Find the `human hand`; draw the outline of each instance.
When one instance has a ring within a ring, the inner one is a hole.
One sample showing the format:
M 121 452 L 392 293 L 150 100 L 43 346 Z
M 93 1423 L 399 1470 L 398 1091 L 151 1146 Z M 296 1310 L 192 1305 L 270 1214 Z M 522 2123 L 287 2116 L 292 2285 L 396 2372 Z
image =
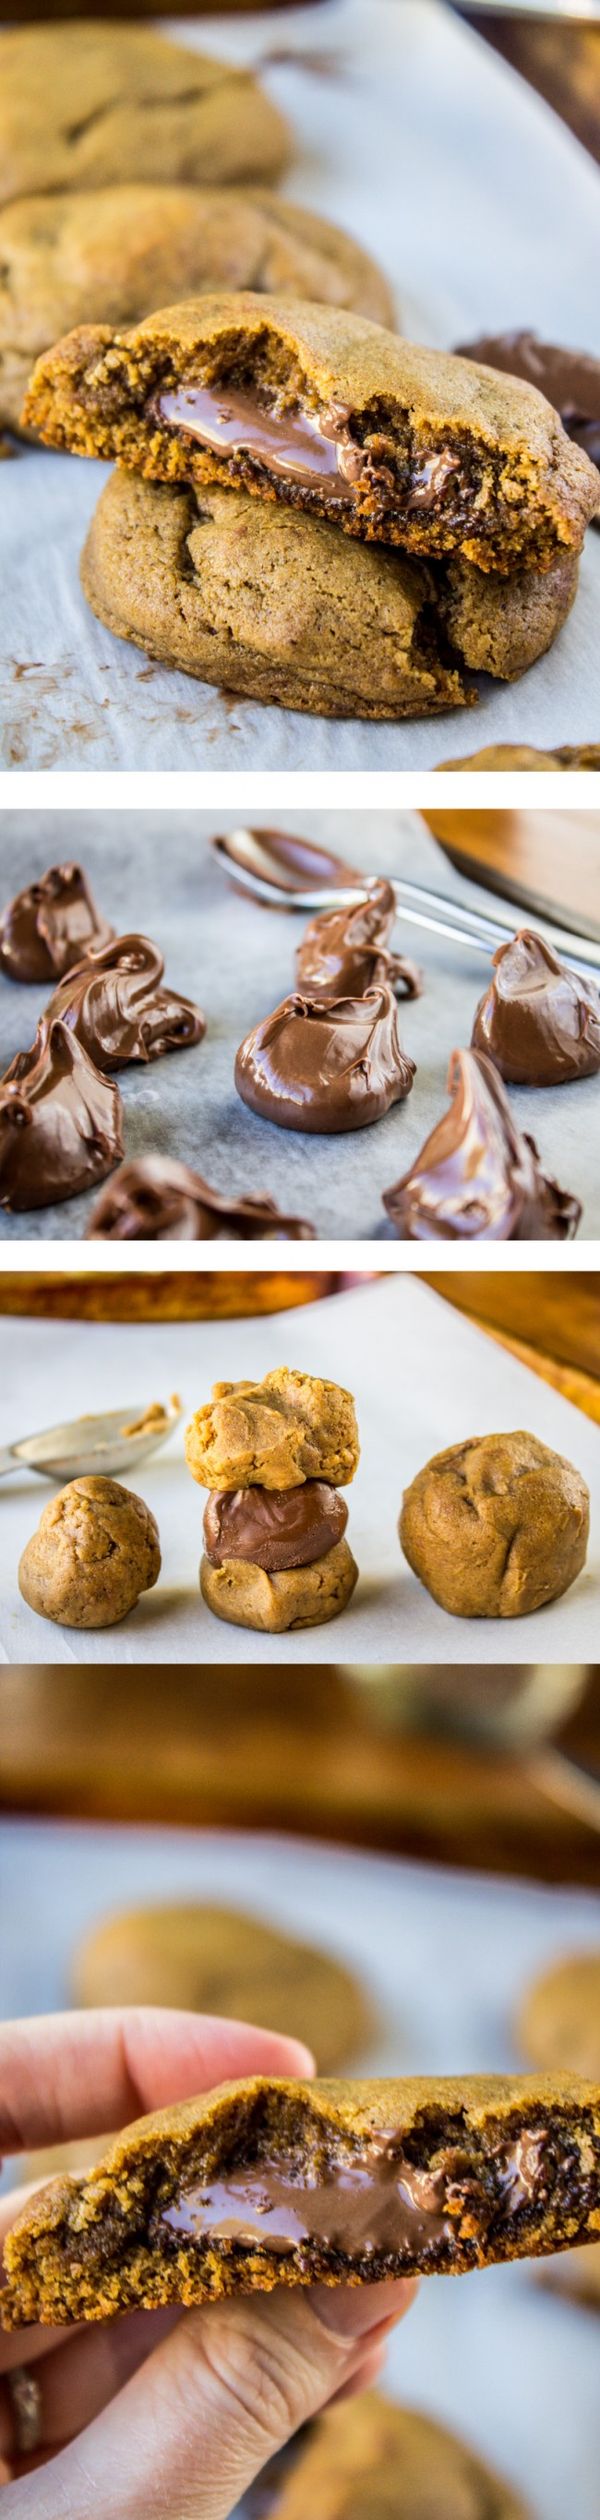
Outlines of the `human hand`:
M 0 2482 L 6 2481 L 2 2520 L 64 2520 L 109 2520 L 226 2520 L 263 2465 L 334 2396 L 372 2382 L 379 2369 L 389 2327 L 403 2314 L 416 2287 L 405 2281 L 360 2289 L 311 2289 L 235 2298 L 187 2311 L 136 2312 L 121 2319 L 68 2330 L 37 2327 L 0 2337 Z M 184 2013 L 147 2008 L 49 2017 L 7 2026 L 0 2035 L 0 2154 L 84 2138 L 94 2136 L 230 2078 L 262 2073 L 305 2077 L 313 2072 L 312 2058 L 300 2043 L 242 2025 Z M 14 2191 L 0 2200 L 0 2240 L 13 2221 L 21 2199 Z M 23 2388 L 14 2376 L 24 2369 L 33 2386 L 28 2427 Z

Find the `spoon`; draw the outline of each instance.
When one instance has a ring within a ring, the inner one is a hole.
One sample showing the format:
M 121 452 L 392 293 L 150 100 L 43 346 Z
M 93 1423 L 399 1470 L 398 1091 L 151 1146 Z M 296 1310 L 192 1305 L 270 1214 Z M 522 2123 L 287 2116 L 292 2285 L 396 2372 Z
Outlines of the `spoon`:
M 212 849 L 233 884 L 243 892 L 273 908 L 289 912 L 349 908 L 367 900 L 377 877 L 364 875 L 324 848 L 279 830 L 237 827 L 230 833 L 213 838 Z M 398 916 L 408 923 L 474 949 L 489 960 L 496 949 L 513 936 L 523 925 L 522 913 L 516 905 L 508 904 L 508 916 L 470 905 L 403 878 L 389 878 L 395 897 Z M 556 949 L 566 965 L 585 975 L 600 972 L 600 944 L 541 917 L 535 920 L 535 929 Z
M 107 1474 L 133 1467 L 165 1443 L 184 1413 L 179 1399 L 172 1399 L 165 1410 L 154 1408 L 124 1407 L 98 1415 L 88 1415 L 19 1440 L 0 1451 L 0 1476 L 18 1468 L 30 1470 L 60 1482 L 95 1473 Z

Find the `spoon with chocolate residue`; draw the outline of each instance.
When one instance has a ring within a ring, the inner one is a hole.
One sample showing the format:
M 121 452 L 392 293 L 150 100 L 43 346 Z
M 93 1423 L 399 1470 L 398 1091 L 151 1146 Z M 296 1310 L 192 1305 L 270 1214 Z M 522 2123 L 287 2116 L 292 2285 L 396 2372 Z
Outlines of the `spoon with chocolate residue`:
M 317 844 L 278 829 L 239 826 L 226 835 L 215 835 L 211 846 L 222 868 L 235 887 L 271 908 L 289 911 L 341 910 L 367 900 L 374 886 L 382 881 L 381 873 L 366 875 Z M 509 916 L 456 902 L 431 888 L 397 877 L 386 877 L 394 893 L 399 919 L 484 954 L 488 960 L 522 925 L 522 914 L 517 905 L 508 904 Z M 600 944 L 540 918 L 535 929 L 562 957 L 564 963 L 580 973 L 600 972 Z

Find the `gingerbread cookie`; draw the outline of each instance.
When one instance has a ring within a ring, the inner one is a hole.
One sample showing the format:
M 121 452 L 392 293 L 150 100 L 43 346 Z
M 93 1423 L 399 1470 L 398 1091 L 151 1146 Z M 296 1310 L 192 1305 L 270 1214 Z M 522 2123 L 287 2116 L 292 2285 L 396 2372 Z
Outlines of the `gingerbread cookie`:
M 289 133 L 280 113 L 249 73 L 163 37 L 149 26 L 111 26 L 106 21 L 77 17 L 66 31 L 46 23 L 0 33 L 0 201 L 39 192 L 78 191 L 133 182 L 221 184 L 278 175 L 289 154 Z

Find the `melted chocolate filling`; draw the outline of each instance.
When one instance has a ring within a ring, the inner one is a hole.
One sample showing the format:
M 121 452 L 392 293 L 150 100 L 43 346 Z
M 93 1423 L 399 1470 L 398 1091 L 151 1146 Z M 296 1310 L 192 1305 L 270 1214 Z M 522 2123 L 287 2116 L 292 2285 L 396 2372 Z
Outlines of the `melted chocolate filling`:
M 317 491 L 321 500 L 352 503 L 360 491 L 375 492 L 381 506 L 403 504 L 407 514 L 431 513 L 444 502 L 450 480 L 459 475 L 457 489 L 462 489 L 460 456 L 448 447 L 415 450 L 412 459 L 407 448 L 396 447 L 386 427 L 372 429 L 370 445 L 362 446 L 353 434 L 350 410 L 339 404 L 318 415 L 298 408 L 281 410 L 261 400 L 252 388 L 225 379 L 220 383 L 183 385 L 156 393 L 150 406 L 150 419 L 190 437 L 215 454 L 260 467 L 300 491 Z

